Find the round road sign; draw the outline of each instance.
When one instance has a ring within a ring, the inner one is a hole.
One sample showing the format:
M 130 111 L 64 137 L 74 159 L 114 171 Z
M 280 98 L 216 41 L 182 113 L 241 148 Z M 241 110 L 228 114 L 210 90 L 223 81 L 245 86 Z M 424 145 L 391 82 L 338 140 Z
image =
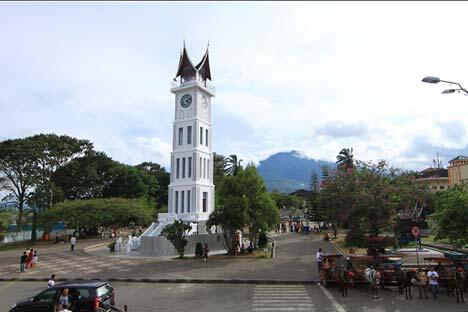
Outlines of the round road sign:
M 415 227 L 412 227 L 412 232 L 413 236 L 417 237 L 417 235 L 418 237 L 420 232 L 418 227 L 417 226 L 413 226 Z

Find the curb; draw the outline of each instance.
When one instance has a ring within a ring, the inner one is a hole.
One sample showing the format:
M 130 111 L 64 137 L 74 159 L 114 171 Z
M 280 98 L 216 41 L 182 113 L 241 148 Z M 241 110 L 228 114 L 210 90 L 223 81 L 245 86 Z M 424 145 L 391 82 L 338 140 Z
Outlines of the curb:
M 299 281 L 291 280 L 264 280 L 256 279 L 258 280 L 228 279 L 174 279 L 164 278 L 158 279 L 140 278 L 142 279 L 134 278 L 114 278 L 94 279 L 72 278 L 58 278 L 56 282 L 68 282 L 88 280 L 105 280 L 111 282 L 138 283 L 149 283 L 172 284 L 274 284 L 297 285 L 316 285 L 320 280 Z M 0 282 L 47 282 L 50 278 L 0 278 Z

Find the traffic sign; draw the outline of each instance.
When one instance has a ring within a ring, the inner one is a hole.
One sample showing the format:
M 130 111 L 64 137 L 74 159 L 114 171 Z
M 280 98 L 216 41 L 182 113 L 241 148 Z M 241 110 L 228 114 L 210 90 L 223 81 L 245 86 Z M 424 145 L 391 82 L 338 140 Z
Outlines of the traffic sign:
M 412 233 L 415 238 L 418 237 L 420 232 L 418 227 L 417 226 L 413 226 L 412 229 Z

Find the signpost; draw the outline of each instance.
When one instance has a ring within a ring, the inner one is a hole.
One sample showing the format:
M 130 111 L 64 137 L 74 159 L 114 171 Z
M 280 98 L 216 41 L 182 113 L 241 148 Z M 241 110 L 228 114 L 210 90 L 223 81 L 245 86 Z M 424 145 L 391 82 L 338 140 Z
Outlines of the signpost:
M 417 241 L 420 233 L 419 228 L 417 226 L 413 226 L 412 229 L 412 233 L 415 239 L 415 241 Z M 420 247 L 416 247 L 417 264 L 419 270 L 420 265 L 419 267 L 419 258 L 418 254 L 419 250 Z

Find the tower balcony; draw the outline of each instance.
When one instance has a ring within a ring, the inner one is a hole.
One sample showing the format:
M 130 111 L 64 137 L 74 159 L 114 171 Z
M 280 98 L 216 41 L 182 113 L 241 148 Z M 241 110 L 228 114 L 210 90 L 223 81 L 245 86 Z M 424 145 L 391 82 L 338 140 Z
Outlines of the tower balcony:
M 212 96 L 215 96 L 216 91 L 214 85 L 210 82 L 207 80 L 202 78 L 197 74 L 196 76 L 192 77 L 186 77 L 185 79 L 181 77 L 179 79 L 175 79 L 171 81 L 171 92 L 173 92 L 179 89 L 179 88 L 190 87 L 197 85 L 202 88 L 209 92 Z

